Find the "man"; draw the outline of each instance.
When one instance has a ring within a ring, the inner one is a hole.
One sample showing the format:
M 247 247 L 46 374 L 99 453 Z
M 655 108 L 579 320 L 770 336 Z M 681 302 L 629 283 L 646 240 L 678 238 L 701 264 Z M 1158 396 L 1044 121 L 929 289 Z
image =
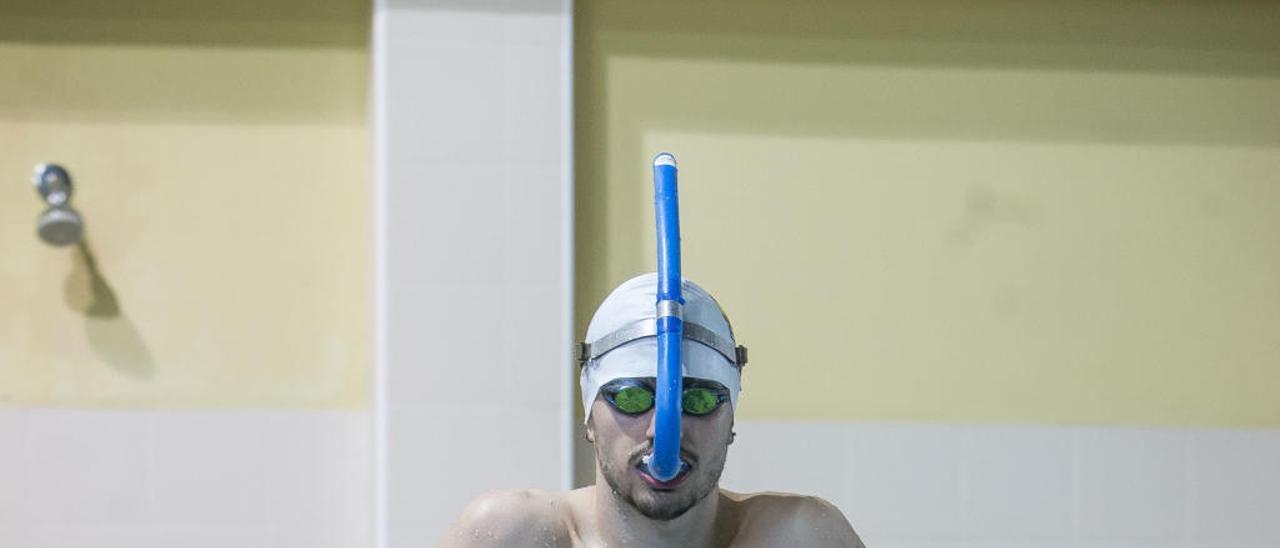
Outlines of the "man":
M 623 283 L 597 308 L 581 351 L 583 404 L 587 419 L 587 440 L 595 446 L 596 484 L 563 494 L 528 490 L 488 493 L 473 502 L 446 536 L 442 547 L 669 547 L 692 548 L 731 547 L 864 547 L 840 511 L 821 498 L 781 493 L 738 494 L 717 487 L 731 442 L 745 348 L 736 346 L 728 320 L 714 299 L 695 283 L 683 282 L 685 338 L 681 347 L 684 384 L 680 474 L 664 483 L 650 475 L 642 461 L 653 451 L 654 383 L 657 368 L 655 327 L 656 275 L 646 274 Z

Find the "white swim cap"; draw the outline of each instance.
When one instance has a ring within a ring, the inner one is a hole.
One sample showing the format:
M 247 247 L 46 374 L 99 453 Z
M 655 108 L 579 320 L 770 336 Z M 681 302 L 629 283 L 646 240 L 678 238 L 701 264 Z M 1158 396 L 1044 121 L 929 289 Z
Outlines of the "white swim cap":
M 648 273 L 633 278 L 618 286 L 599 306 L 588 327 L 586 341 L 579 347 L 579 358 L 582 368 L 580 379 L 585 417 L 589 419 L 592 405 L 601 386 L 617 378 L 657 377 L 656 303 L 657 299 L 657 273 Z M 736 345 L 729 321 L 716 301 L 703 289 L 689 280 L 682 280 L 684 335 L 681 350 L 683 376 L 715 381 L 729 389 L 732 408 L 736 410 L 740 387 L 741 366 L 746 363 L 746 349 Z

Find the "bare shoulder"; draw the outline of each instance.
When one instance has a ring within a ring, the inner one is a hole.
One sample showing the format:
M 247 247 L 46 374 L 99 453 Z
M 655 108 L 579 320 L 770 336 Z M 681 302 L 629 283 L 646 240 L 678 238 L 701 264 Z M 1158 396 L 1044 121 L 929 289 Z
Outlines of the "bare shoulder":
M 841 511 L 831 503 L 819 497 L 773 492 L 740 494 L 722 490 L 722 494 L 735 506 L 739 524 L 736 544 L 747 546 L 795 545 L 852 548 L 866 548 Z
M 564 494 L 533 490 L 510 490 L 489 492 L 477 497 L 466 509 L 446 534 L 440 548 L 471 548 L 531 546 L 544 547 L 570 546 L 570 538 L 568 530 L 568 512 Z

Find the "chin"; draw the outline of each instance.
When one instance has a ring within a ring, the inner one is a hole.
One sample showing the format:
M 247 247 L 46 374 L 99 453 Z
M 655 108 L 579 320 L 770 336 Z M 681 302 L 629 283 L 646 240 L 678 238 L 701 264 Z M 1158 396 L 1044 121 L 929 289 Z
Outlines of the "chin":
M 642 480 L 633 477 L 628 483 L 630 487 L 627 491 L 619 491 L 627 502 L 646 518 L 657 521 L 671 521 L 684 515 L 715 489 L 715 482 L 707 479 L 704 474 L 695 474 L 691 477 L 685 478 L 678 487 L 669 490 L 655 489 Z
M 630 501 L 633 507 L 647 518 L 657 521 L 669 521 L 679 518 L 689 511 L 701 499 L 686 493 L 664 492 L 649 491 L 647 487 L 643 487 L 644 492 L 639 493 Z

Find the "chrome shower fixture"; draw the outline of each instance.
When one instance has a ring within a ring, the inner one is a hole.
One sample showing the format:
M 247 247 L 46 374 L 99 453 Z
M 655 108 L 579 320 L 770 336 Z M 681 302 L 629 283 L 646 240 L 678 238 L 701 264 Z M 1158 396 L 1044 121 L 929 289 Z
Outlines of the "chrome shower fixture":
M 59 246 L 71 245 L 79 242 L 83 236 L 84 228 L 82 217 L 70 205 L 72 190 L 72 183 L 69 173 L 62 167 L 56 164 L 39 164 L 34 168 L 33 183 L 48 207 L 39 217 L 37 223 L 37 231 L 42 240 L 52 245 Z

